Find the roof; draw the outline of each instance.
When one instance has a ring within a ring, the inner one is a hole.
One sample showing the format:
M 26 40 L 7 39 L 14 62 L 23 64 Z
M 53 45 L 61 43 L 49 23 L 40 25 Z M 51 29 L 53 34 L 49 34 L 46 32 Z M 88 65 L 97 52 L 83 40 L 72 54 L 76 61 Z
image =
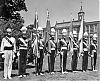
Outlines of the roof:
M 58 28 L 66 28 L 64 27 L 69 28 L 71 23 L 70 22 L 69 20 L 68 22 L 66 22 L 56 23 L 55 27 Z M 78 20 L 74 20 L 73 23 L 73 27 L 79 27 L 81 24 L 82 23 Z M 87 25 L 98 24 L 100 21 L 90 21 L 88 22 L 84 21 L 84 24 Z

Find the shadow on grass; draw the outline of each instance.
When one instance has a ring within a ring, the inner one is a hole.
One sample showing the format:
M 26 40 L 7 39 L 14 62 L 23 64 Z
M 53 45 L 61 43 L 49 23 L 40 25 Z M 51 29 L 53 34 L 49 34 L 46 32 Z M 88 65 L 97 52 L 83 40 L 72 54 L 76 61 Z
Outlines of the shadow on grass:
M 27 70 L 29 68 L 35 68 L 35 66 L 31 65 L 26 65 Z
M 17 74 L 11 74 L 11 77 L 20 76 Z M 29 73 L 25 73 L 25 75 L 29 75 Z

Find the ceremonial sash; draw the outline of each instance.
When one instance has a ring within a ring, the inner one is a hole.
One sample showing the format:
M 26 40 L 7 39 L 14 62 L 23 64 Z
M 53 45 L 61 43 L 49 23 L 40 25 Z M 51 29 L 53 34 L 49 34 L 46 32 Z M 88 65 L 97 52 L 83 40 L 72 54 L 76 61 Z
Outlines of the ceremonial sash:
M 27 45 L 24 39 L 23 38 L 19 38 L 20 40 L 23 44 L 23 45 L 27 47 Z

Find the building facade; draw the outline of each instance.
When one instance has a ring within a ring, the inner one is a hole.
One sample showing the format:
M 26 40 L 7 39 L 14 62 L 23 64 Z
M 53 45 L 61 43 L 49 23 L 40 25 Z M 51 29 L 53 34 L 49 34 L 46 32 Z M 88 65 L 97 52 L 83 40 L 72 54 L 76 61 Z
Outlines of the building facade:
M 88 32 L 90 40 L 92 36 L 95 32 L 96 34 L 99 26 L 99 23 L 100 21 L 91 21 L 89 22 L 85 21 L 84 16 L 85 16 L 85 12 L 83 10 L 81 5 L 81 8 L 79 12 L 78 13 L 78 19 L 77 20 L 73 20 L 72 22 L 73 28 L 73 30 L 77 31 L 77 36 L 78 34 L 80 29 L 82 17 L 84 21 L 83 22 L 83 32 Z M 66 22 L 62 21 L 64 22 L 58 23 L 56 22 L 55 26 L 54 27 L 56 31 L 55 36 L 56 36 L 56 40 L 61 38 L 62 36 L 62 30 L 65 29 L 68 31 L 68 36 L 70 31 L 69 30 L 71 26 L 71 22 L 70 21 Z

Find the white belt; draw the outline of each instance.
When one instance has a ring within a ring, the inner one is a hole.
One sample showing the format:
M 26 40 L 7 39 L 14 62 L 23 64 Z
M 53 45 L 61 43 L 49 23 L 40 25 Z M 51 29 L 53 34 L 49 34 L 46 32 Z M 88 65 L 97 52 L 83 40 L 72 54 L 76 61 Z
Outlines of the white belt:
M 22 47 L 18 48 L 21 49 L 26 49 L 28 48 Z
M 84 51 L 88 51 L 88 49 L 86 48 L 84 48 Z
M 75 50 L 77 50 L 77 48 L 72 48 Z
M 55 48 L 51 48 L 51 50 L 55 50 Z
M 39 47 L 39 49 L 43 49 L 43 47 Z
M 98 52 L 95 50 L 93 50 L 93 52 Z
M 67 49 L 67 47 L 61 47 L 61 51 L 63 49 Z

